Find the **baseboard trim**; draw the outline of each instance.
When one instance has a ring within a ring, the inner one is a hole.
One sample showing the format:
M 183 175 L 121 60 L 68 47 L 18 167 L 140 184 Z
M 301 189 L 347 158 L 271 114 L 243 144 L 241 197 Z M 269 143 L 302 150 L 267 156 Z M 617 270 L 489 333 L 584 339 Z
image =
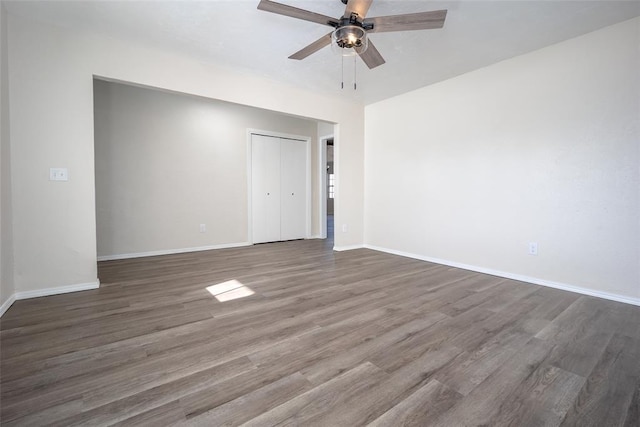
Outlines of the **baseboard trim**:
M 640 298 L 636 298 L 604 292 L 582 287 L 512 273 L 446 260 L 380 247 L 366 244 L 362 247 L 373 250 L 434 263 L 467 270 L 534 284 L 600 298 L 633 305 L 640 306 Z
M 12 294 L 0 307 L 0 318 L 7 311 L 16 300 L 16 298 L 15 294 Z
M 364 248 L 366 246 L 359 244 L 361 245 L 356 245 L 338 246 L 334 246 L 333 249 L 334 251 L 338 251 L 338 252 L 351 250 L 360 249 Z
M 197 247 L 163 250 L 146 252 L 121 254 L 101 256 L 97 256 L 97 261 L 107 261 L 127 259 L 136 258 L 156 256 L 178 254 L 183 253 L 222 249 L 234 248 L 239 247 L 250 246 L 251 242 L 242 242 L 240 243 L 236 243 L 213 245 Z
M 70 285 L 52 288 L 40 289 L 31 291 L 17 292 L 12 295 L 7 301 L 0 306 L 0 318 L 7 311 L 16 300 L 28 299 L 33 298 L 55 295 L 81 291 L 98 289 L 100 285 L 99 279 L 96 279 L 96 281 L 92 282 Z
M 95 280 L 97 281 L 85 283 L 58 287 L 53 288 L 41 289 L 30 291 L 18 292 L 14 294 L 16 300 L 20 300 L 54 295 L 75 292 L 88 290 L 99 289 L 100 283 L 98 279 Z

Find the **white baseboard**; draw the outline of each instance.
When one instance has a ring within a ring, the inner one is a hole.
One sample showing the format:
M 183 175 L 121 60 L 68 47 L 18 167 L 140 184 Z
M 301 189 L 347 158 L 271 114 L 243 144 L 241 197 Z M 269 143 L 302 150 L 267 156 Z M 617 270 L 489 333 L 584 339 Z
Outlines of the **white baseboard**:
M 366 244 L 362 246 L 369 249 L 401 256 L 467 270 L 515 280 L 534 284 L 558 289 L 601 298 L 633 305 L 640 306 L 640 298 L 636 298 L 604 292 L 582 287 L 547 280 L 481 267 L 425 256 L 395 250 Z
M 214 245 L 197 247 L 174 249 L 135 253 L 120 254 L 112 255 L 98 256 L 96 261 L 106 261 L 128 259 L 154 256 L 167 255 L 192 252 L 232 248 L 248 246 L 252 244 L 248 242 L 242 242 L 240 243 L 235 243 Z
M 0 307 L 0 317 L 9 309 L 11 305 L 15 302 L 16 298 L 15 294 L 12 294 Z
M 87 283 L 77 284 L 58 287 L 19 292 L 14 293 L 7 301 L 0 306 L 0 317 L 5 313 L 16 300 L 20 300 L 54 295 L 80 291 L 90 290 L 99 288 L 100 284 L 99 279 L 96 279 L 96 281 Z
M 357 245 L 339 246 L 334 246 L 333 249 L 335 251 L 345 251 L 357 249 L 361 249 L 365 247 L 366 246 L 359 244 L 361 245 Z
M 57 287 L 53 288 L 41 289 L 30 291 L 18 292 L 14 294 L 16 300 L 26 299 L 47 296 L 67 293 L 95 289 L 99 288 L 100 284 L 98 278 L 93 282 Z

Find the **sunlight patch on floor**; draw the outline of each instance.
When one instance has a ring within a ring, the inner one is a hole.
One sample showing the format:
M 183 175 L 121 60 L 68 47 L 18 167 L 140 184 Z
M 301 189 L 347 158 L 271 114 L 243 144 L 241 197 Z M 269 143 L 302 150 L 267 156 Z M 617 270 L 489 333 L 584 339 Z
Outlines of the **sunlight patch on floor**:
M 213 295 L 218 301 L 223 302 L 245 297 L 255 294 L 254 291 L 237 280 L 233 279 L 228 281 L 206 287 L 207 291 Z

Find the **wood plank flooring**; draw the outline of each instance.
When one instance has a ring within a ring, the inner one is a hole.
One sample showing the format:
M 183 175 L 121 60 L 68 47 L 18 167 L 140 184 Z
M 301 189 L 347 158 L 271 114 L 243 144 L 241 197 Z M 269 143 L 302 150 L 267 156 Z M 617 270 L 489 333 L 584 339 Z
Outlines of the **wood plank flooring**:
M 590 297 L 363 249 L 334 253 L 328 241 L 312 240 L 277 243 L 242 248 L 99 263 L 100 289 L 15 302 L 0 321 L 0 420 L 3 426 L 81 425 L 324 426 L 636 426 L 640 425 L 640 308 Z M 220 302 L 205 288 L 223 283 L 229 290 L 219 297 L 247 296 Z

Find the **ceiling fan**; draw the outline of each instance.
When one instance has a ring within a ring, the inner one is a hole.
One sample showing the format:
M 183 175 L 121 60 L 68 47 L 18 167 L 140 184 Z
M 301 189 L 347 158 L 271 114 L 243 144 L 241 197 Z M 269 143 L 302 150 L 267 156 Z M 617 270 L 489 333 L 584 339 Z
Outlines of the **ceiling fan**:
M 269 0 L 261 0 L 257 9 L 334 27 L 333 31 L 293 54 L 288 58 L 300 60 L 333 43 L 337 48 L 357 53 L 370 69 L 374 68 L 386 62 L 374 45 L 368 38 L 368 33 L 432 29 L 442 28 L 447 14 L 447 10 L 441 10 L 408 14 L 365 18 L 373 0 L 340 0 L 346 7 L 343 16 L 339 18 L 335 18 Z

